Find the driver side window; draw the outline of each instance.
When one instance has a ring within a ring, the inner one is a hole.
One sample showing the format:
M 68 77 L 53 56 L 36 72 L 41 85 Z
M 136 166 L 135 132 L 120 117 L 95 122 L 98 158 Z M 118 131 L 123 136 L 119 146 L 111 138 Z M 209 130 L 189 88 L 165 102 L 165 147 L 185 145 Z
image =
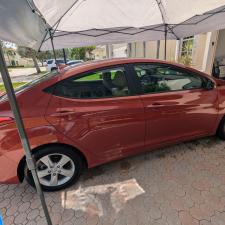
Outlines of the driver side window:
M 205 84 L 204 85 L 205 82 L 202 77 L 193 73 L 187 72 L 181 69 L 167 65 L 153 64 L 145 64 L 141 65 L 135 65 L 134 68 L 140 82 L 142 91 L 144 93 L 152 93 L 167 92 L 172 91 L 187 90 L 203 88 Z

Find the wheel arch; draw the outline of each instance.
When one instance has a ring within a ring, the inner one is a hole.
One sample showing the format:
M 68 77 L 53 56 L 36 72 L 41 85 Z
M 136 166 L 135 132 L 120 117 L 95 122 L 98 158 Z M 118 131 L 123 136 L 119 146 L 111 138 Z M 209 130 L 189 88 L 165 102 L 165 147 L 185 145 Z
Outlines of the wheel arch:
M 72 150 L 77 152 L 81 157 L 84 163 L 84 167 L 85 169 L 88 168 L 88 163 L 87 159 L 83 153 L 77 148 L 71 145 L 62 143 L 51 143 L 47 144 L 44 144 L 34 148 L 33 150 L 32 148 L 32 154 L 34 154 L 38 151 L 39 151 L 45 147 L 61 146 L 63 147 L 72 149 Z M 24 167 L 26 163 L 26 158 L 24 155 L 22 159 L 21 159 L 17 168 L 17 175 L 19 179 L 19 180 L 21 183 L 24 179 Z

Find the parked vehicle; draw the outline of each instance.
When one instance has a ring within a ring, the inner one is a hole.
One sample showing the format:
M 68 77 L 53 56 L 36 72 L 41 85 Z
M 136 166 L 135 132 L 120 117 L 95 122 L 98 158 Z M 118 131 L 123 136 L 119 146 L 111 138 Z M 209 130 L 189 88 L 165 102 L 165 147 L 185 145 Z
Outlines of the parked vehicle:
M 115 59 L 102 61 L 83 63 L 74 67 L 67 67 L 59 71 L 53 71 L 28 84 L 16 90 L 16 94 L 31 147 L 37 166 L 37 172 L 43 189 L 49 191 L 55 191 L 66 187 L 77 181 L 83 170 L 108 162 L 168 145 L 202 137 L 217 134 L 220 138 L 225 139 L 225 81 L 216 79 L 196 70 L 180 65 L 157 60 L 139 59 Z M 33 185 L 32 177 L 26 166 L 25 158 L 12 113 L 6 96 L 2 96 L 0 100 L 0 183 L 15 183 L 26 178 L 29 183 Z
M 57 65 L 64 64 L 65 64 L 65 63 L 64 59 L 55 59 L 57 60 L 53 59 L 49 59 L 51 60 L 47 60 L 46 70 L 49 72 L 54 71 L 52 70 L 57 70 Z
M 67 62 L 68 67 L 69 66 L 73 65 L 77 65 L 83 62 L 83 60 L 71 60 Z
M 47 66 L 47 61 L 43 61 L 43 66 L 47 67 L 45 66 Z

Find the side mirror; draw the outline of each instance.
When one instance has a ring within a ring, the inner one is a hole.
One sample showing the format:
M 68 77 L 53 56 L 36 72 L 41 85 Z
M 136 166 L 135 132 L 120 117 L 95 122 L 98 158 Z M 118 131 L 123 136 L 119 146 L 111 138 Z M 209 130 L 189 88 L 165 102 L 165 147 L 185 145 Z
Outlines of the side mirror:
M 207 90 L 211 90 L 214 89 L 215 84 L 214 83 L 214 82 L 208 79 L 206 83 L 205 89 Z

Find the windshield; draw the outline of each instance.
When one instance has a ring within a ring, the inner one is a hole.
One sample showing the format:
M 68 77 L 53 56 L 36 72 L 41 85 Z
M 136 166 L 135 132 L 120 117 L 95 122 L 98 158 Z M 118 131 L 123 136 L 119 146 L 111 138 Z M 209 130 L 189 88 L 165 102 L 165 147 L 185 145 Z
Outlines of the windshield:
M 48 59 L 47 64 L 52 64 L 53 62 L 53 60 L 49 60 Z
M 56 76 L 57 74 L 58 76 L 58 70 L 54 70 L 50 72 L 45 74 L 34 80 L 25 84 L 14 89 L 15 94 L 17 94 L 36 85 L 51 78 L 52 77 Z M 0 98 L 2 100 L 6 100 L 7 98 L 7 96 L 5 92 Z

